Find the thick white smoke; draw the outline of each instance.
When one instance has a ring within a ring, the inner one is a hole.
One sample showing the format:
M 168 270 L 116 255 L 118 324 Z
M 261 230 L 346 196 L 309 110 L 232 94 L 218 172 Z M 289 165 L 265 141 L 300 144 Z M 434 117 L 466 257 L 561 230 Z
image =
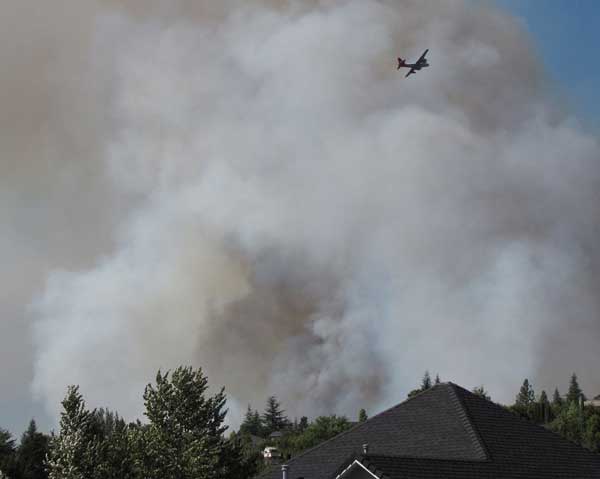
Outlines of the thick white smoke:
M 380 0 L 280 1 L 216 1 L 143 8 L 107 3 L 94 6 L 88 68 L 100 75 L 90 87 L 107 124 L 92 142 L 91 158 L 81 158 L 106 175 L 112 198 L 127 198 L 118 212 L 108 197 L 97 205 L 100 217 L 109 209 L 115 214 L 114 248 L 91 267 L 54 270 L 35 306 L 35 344 L 34 389 L 55 412 L 68 383 L 78 383 L 90 403 L 109 406 L 132 418 L 140 414 L 142 389 L 156 371 L 187 363 L 203 367 L 214 386 L 226 385 L 235 408 L 250 402 L 259 407 L 268 394 L 278 394 L 290 414 L 346 413 L 354 416 L 359 407 L 373 409 L 401 400 L 426 368 L 468 386 L 484 383 L 496 399 L 509 399 L 523 377 L 552 378 L 575 369 L 590 383 L 599 358 L 597 320 L 599 148 L 598 142 L 553 108 L 553 100 L 545 96 L 542 73 L 518 24 L 498 12 L 457 0 L 438 2 Z M 408 80 L 395 71 L 395 56 L 414 58 L 429 47 L 431 67 Z

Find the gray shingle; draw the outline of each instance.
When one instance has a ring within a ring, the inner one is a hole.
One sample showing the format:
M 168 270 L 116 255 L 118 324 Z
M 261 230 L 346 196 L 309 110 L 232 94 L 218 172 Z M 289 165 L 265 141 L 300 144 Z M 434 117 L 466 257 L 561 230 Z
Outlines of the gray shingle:
M 356 457 L 391 479 L 426 479 L 443 478 L 480 479 L 484 478 L 507 479 L 600 479 L 600 455 L 594 454 L 541 427 L 520 418 L 501 407 L 451 383 L 438 385 L 368 420 L 324 443 L 288 461 L 289 468 L 288 479 L 331 479 Z M 269 479 L 281 479 L 281 468 L 276 468 L 263 476 Z M 361 456 L 363 443 L 369 443 L 369 456 Z

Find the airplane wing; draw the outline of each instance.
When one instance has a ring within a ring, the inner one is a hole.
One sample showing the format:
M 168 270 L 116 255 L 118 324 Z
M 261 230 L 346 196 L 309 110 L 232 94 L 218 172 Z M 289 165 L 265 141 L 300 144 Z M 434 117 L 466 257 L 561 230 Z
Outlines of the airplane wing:
M 411 74 L 415 74 L 416 73 L 416 69 L 415 68 L 411 68 L 407 74 L 406 73 L 405 78 L 409 77 Z
M 423 63 L 421 62 L 425 61 L 425 57 L 428 52 L 429 49 L 426 49 L 419 59 L 418 59 L 416 63 Z

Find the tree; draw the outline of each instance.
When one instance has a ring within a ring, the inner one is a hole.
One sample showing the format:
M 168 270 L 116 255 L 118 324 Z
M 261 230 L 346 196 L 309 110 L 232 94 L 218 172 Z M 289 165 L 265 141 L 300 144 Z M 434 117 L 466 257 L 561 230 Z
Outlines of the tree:
M 472 392 L 476 395 L 481 397 L 491 402 L 491 398 L 488 392 L 485 390 L 483 385 L 480 386 L 475 388 L 474 388 Z
M 276 431 L 281 431 L 289 426 L 289 422 L 282 409 L 280 404 L 275 396 L 270 396 L 267 400 L 265 411 L 262 417 L 263 426 L 265 431 L 265 434 L 268 435 Z
M 261 418 L 259 412 L 255 410 L 252 410 L 249 404 L 243 421 L 240 427 L 240 433 L 245 434 L 249 434 L 261 437 L 263 433 L 263 427 Z
M 299 452 L 314 446 L 339 434 L 350 428 L 352 425 L 346 417 L 333 415 L 331 416 L 323 416 L 317 417 L 313 423 L 309 425 L 307 429 L 301 434 L 290 440 L 291 444 L 283 443 L 282 449 L 289 449 L 289 452 Z
M 583 437 L 583 445 L 589 449 L 594 452 L 600 452 L 600 414 L 594 413 L 587 419 Z
M 550 429 L 575 443 L 581 444 L 584 431 L 584 423 L 583 416 L 578 404 L 572 401 L 567 407 L 563 408 L 554 420 L 550 423 L 549 427 Z
M 429 371 L 425 371 L 424 375 L 422 379 L 421 388 L 422 391 L 424 391 L 431 388 L 432 387 L 432 383 Z
M 298 424 L 297 431 L 300 433 L 304 432 L 308 427 L 309 426 L 308 422 L 308 418 L 306 416 L 302 416 Z
M 533 389 L 529 382 L 529 380 L 525 379 L 517 396 L 516 395 L 515 407 L 527 408 L 533 404 L 535 400 L 535 394 Z
M 359 422 L 365 422 L 368 418 L 368 416 L 365 409 L 363 407 L 361 410 L 360 408 L 358 419 Z
M 441 384 L 441 381 L 439 375 L 440 374 L 436 374 L 436 375 L 435 379 L 434 384 L 437 385 Z
M 559 392 L 558 388 L 555 388 L 553 395 L 552 406 L 556 408 L 558 408 L 562 407 L 563 403 L 563 401 L 562 397 Z
M 19 473 L 20 479 L 47 479 L 48 475 L 45 464 L 46 456 L 48 454 L 49 442 L 49 437 L 42 433 L 38 432 L 35 421 L 32 418 L 27 429 L 23 434 L 21 440 L 17 453 L 17 466 Z
M 568 403 L 574 403 L 578 404 L 582 398 L 583 394 L 581 389 L 578 384 L 577 375 L 573 373 L 570 380 L 570 383 L 566 399 Z
M 546 393 L 543 389 L 538 400 L 537 407 L 538 410 L 537 415 L 537 422 L 545 423 L 549 423 L 552 419 L 551 414 L 551 406 Z
M 137 449 L 136 465 L 142 477 L 149 479 L 207 479 L 211 478 L 236 479 L 247 477 L 254 473 L 252 466 L 243 460 L 243 450 L 238 442 L 225 440 L 224 433 L 228 427 L 224 425 L 226 397 L 223 389 L 212 396 L 207 396 L 208 382 L 201 369 L 194 370 L 190 367 L 179 367 L 171 374 L 158 372 L 155 385 L 147 384 L 144 394 L 145 414 L 150 422 L 147 427 L 139 427 L 135 430 L 134 439 Z
M 78 386 L 69 386 L 66 396 L 62 402 L 63 410 L 61 414 L 59 435 L 51 438 L 48 462 L 50 479 L 88 479 L 94 476 L 96 462 L 94 461 L 95 451 L 95 445 L 91 439 L 90 434 L 91 414 L 86 408 Z
M 16 451 L 15 442 L 10 433 L 4 429 L 0 429 L 0 471 L 9 477 L 10 477 L 14 474 L 16 458 L 15 455 Z

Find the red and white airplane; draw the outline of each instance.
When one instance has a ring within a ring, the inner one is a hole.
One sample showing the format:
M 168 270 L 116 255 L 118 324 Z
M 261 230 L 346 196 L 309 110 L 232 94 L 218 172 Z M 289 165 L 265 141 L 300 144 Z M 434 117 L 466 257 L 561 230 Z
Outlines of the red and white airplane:
M 431 66 L 430 65 L 425 57 L 428 52 L 428 49 L 426 49 L 419 59 L 413 64 L 409 64 L 405 62 L 402 58 L 398 58 L 398 70 L 403 67 L 410 68 L 409 72 L 405 76 L 405 78 L 415 73 L 423 68 Z

